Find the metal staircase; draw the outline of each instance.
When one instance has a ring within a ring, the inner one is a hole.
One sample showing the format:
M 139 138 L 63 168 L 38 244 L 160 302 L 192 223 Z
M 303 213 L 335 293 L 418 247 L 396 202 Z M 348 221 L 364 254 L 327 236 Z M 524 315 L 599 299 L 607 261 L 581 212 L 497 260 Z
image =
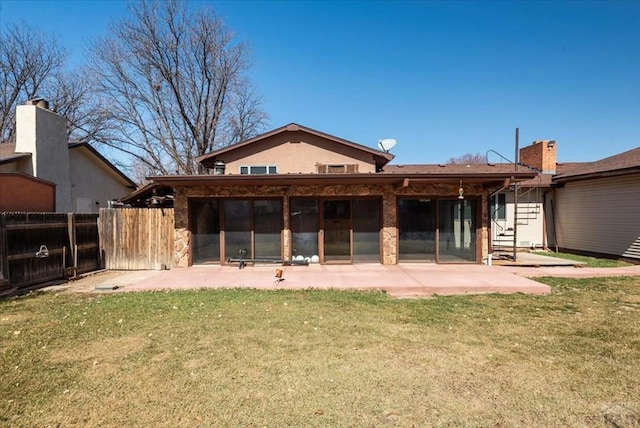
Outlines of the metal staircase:
M 506 191 L 513 194 L 513 198 L 509 198 L 514 206 L 513 213 L 513 217 L 508 220 L 496 220 L 493 212 L 491 213 L 492 223 L 492 253 L 494 259 L 515 259 L 518 247 L 517 238 L 517 232 L 519 227 L 529 225 L 532 221 L 537 220 L 542 213 L 542 204 L 540 200 L 541 191 L 539 186 L 530 187 L 523 191 L 517 186 L 508 187 L 499 191 Z

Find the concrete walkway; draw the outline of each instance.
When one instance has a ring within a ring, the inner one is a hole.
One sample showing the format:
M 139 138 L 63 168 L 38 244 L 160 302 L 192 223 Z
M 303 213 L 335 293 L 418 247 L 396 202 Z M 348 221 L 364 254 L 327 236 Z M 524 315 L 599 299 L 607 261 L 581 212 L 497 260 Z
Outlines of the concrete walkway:
M 599 268 L 590 268 L 578 266 L 541 266 L 536 267 L 526 266 L 514 267 L 516 266 L 504 266 L 499 267 L 506 272 L 510 272 L 518 275 L 532 278 L 546 276 L 573 278 L 607 277 L 616 276 L 640 276 L 640 265 L 633 265 L 621 267 Z

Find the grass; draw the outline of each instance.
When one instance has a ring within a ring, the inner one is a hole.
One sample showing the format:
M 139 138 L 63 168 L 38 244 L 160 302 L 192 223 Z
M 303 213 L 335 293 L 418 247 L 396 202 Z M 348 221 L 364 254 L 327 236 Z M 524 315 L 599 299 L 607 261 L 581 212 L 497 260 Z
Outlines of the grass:
M 640 426 L 640 278 L 561 279 L 543 278 L 554 289 L 551 296 L 501 295 L 443 297 L 421 300 L 394 300 L 381 293 L 322 291 L 294 291 L 214 290 L 97 295 L 41 293 L 0 301 L 0 426 L 270 426 L 488 426 Z
M 569 253 L 565 253 L 545 252 L 544 255 L 584 263 L 584 267 L 604 268 L 629 266 L 630 264 L 626 262 L 617 260 L 610 259 L 598 258 L 587 256 L 578 255 Z

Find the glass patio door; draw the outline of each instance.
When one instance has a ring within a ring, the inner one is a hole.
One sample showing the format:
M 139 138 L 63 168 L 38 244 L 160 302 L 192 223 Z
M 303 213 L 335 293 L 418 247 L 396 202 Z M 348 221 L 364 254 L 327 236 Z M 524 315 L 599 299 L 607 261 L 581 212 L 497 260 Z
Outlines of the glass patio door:
M 190 223 L 192 234 L 193 263 L 220 262 L 220 208 L 217 200 L 194 200 L 190 202 Z
M 399 261 L 422 261 L 431 262 L 435 261 L 436 251 L 436 201 L 426 198 L 421 199 L 399 199 L 398 204 L 399 242 Z
M 477 258 L 476 241 L 476 232 L 477 200 L 443 200 L 439 201 L 439 229 L 438 262 L 445 263 L 475 262 Z
M 323 205 L 324 235 L 324 262 L 338 261 L 347 262 L 351 261 L 351 200 L 324 200 Z

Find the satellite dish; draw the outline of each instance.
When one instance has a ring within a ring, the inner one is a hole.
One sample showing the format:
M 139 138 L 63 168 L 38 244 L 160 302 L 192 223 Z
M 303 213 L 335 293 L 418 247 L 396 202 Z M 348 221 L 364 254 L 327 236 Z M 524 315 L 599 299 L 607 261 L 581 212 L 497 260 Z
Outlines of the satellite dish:
M 397 143 L 398 142 L 394 139 L 388 138 L 390 139 L 385 139 L 379 140 L 378 145 L 379 148 L 383 151 L 388 153 L 390 149 L 392 149 Z

